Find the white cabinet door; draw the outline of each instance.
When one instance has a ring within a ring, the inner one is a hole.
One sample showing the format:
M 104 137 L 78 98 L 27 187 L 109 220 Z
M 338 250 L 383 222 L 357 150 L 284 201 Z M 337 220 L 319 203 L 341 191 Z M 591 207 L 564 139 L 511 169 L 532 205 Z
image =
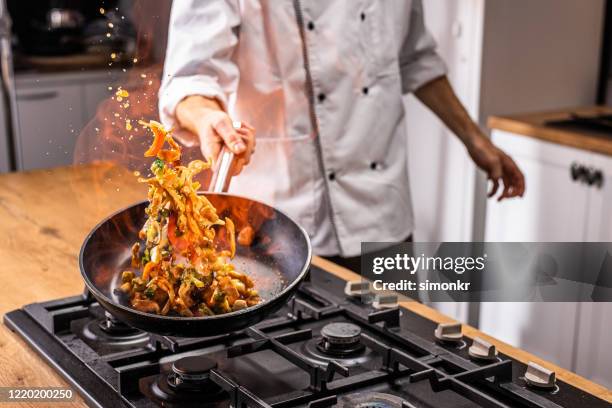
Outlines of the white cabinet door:
M 486 230 L 485 235 L 487 241 L 520 241 L 527 242 L 584 241 L 587 215 L 589 187 L 571 180 L 570 173 L 572 163 L 587 163 L 592 155 L 587 152 L 501 131 L 493 131 L 493 142 L 512 156 L 526 176 L 526 193 L 522 199 L 505 200 L 500 203 L 489 200 L 487 207 Z
M 584 303 L 579 306 L 579 317 L 577 325 L 576 364 L 575 372 L 607 387 L 612 388 L 612 358 L 601 358 L 607 356 L 612 348 L 612 303 Z M 612 242 L 612 157 L 597 154 L 593 154 L 591 160 L 583 164 L 591 166 L 595 170 L 600 170 L 603 175 L 603 183 L 601 187 L 591 186 L 589 194 L 590 203 L 588 215 L 589 219 L 587 236 L 585 240 L 590 241 Z
M 20 89 L 17 94 L 17 107 L 19 118 L 20 156 L 21 170 L 26 170 L 72 164 L 74 147 L 79 133 L 83 126 L 83 112 L 81 90 L 81 85 L 74 85 L 68 85 Z
M 488 201 L 485 240 L 492 242 L 514 241 L 525 242 L 584 241 L 589 201 L 589 187 L 571 180 L 570 169 L 573 162 L 586 163 L 592 154 L 580 150 L 568 148 L 522 136 L 500 131 L 493 131 L 494 142 L 513 157 L 525 174 L 527 190 L 524 198 L 500 202 Z M 481 303 L 480 328 L 487 333 L 568 369 L 572 369 L 574 345 L 574 330 L 579 307 L 574 303 Z
M 612 360 L 609 356 L 610 350 L 612 346 L 612 303 L 583 303 L 579 305 L 578 321 L 576 329 L 577 333 L 576 348 L 576 362 L 574 370 L 577 374 L 581 375 L 595 382 L 612 389 Z

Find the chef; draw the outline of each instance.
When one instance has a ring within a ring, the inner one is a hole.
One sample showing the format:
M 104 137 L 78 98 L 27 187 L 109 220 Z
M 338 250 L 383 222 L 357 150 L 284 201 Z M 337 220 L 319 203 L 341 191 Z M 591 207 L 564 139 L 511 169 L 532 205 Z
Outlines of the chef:
M 199 143 L 204 157 L 215 158 L 225 144 L 239 157 L 238 171 L 248 164 L 240 176 L 233 178 L 230 192 L 259 200 L 280 208 L 305 228 L 311 238 L 315 253 L 354 268 L 362 241 L 404 241 L 412 235 L 414 222 L 407 168 L 406 123 L 402 95 L 411 92 L 440 118 L 463 143 L 472 159 L 492 180 L 490 195 L 501 199 L 522 196 L 525 189 L 524 177 L 512 159 L 491 143 L 469 116 L 449 84 L 444 63 L 436 52 L 436 44 L 425 27 L 422 0 L 341 0 L 319 1 L 297 0 L 182 0 L 173 2 L 166 58 L 160 95 L 160 114 L 163 122 L 176 130 L 177 137 L 189 146 Z M 232 120 L 241 120 L 242 126 L 236 131 Z

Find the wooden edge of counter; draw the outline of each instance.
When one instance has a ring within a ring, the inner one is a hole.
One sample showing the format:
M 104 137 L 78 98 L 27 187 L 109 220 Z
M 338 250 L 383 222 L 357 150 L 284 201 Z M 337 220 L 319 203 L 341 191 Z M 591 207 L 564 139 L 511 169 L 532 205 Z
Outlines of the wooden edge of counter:
M 612 138 L 606 136 L 602 134 L 575 131 L 547 126 L 545 125 L 545 121 L 563 119 L 569 117 L 570 112 L 606 113 L 610 113 L 609 108 L 598 107 L 594 107 L 589 110 L 584 108 L 564 111 L 538 114 L 517 115 L 505 116 L 492 116 L 488 118 L 487 125 L 490 129 L 497 129 L 562 145 L 607 155 L 612 155 Z
M 480 337 L 495 345 L 498 351 L 526 364 L 531 361 L 555 371 L 557 378 L 573 386 L 596 396 L 608 402 L 612 402 L 612 390 L 608 390 L 607 388 L 549 362 L 541 359 L 525 351 L 519 349 L 483 333 L 477 329 L 466 324 L 462 325 L 463 334 L 469 338 Z M 447 316 L 423 304 L 416 302 L 400 302 L 400 306 L 437 323 L 453 322 L 454 320 Z M 314 255 L 312 263 L 316 266 L 325 270 L 346 281 L 357 280 L 361 279 L 360 275 L 329 261 Z

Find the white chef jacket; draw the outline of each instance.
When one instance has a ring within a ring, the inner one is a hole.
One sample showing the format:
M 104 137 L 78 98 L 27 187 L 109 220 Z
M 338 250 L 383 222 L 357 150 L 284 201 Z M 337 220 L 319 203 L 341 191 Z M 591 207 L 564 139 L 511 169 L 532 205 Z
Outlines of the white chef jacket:
M 411 234 L 414 224 L 407 170 L 407 152 L 402 95 L 444 74 L 445 66 L 435 50 L 435 42 L 424 26 L 422 0 L 337 0 L 319 1 L 297 0 L 181 0 L 173 2 L 167 51 L 160 97 L 160 117 L 167 126 L 174 126 L 175 106 L 188 95 L 201 95 L 217 98 L 228 110 L 233 119 L 246 121 L 256 128 L 257 146 L 250 165 L 232 181 L 230 192 L 259 200 L 279 208 L 300 224 L 310 234 L 315 254 L 352 256 L 359 255 L 361 241 L 401 241 Z M 312 92 L 307 85 L 307 69 L 311 78 Z M 296 9 L 302 14 L 302 25 L 298 23 Z M 300 33 L 304 35 L 305 48 Z

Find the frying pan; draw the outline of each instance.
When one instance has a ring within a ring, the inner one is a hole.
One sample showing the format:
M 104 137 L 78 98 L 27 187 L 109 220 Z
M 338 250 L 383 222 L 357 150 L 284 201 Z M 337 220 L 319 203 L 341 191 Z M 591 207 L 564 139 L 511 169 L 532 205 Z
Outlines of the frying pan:
M 96 298 L 100 305 L 118 319 L 131 326 L 145 331 L 162 335 L 184 337 L 199 337 L 217 335 L 239 330 L 255 324 L 287 303 L 309 271 L 312 252 L 309 237 L 303 229 L 282 212 L 263 203 L 246 198 L 226 193 L 229 184 L 233 158 L 233 154 L 223 148 L 211 182 L 213 192 L 205 195 L 217 209 L 223 209 L 220 216 L 226 215 L 235 220 L 234 215 L 243 214 L 248 209 L 249 224 L 256 225 L 253 243 L 248 247 L 237 245 L 235 258 L 231 261 L 237 269 L 249 275 L 253 280 L 262 300 L 259 304 L 237 311 L 220 315 L 196 317 L 166 316 L 139 311 L 129 306 L 129 298 L 118 289 L 121 284 L 121 273 L 130 266 L 132 244 L 139 242 L 138 233 L 145 221 L 145 209 L 148 203 L 144 201 L 124 209 L 110 216 L 97 225 L 86 238 L 82 246 L 79 259 L 81 274 L 89 292 Z M 266 214 L 264 221 L 261 214 Z

